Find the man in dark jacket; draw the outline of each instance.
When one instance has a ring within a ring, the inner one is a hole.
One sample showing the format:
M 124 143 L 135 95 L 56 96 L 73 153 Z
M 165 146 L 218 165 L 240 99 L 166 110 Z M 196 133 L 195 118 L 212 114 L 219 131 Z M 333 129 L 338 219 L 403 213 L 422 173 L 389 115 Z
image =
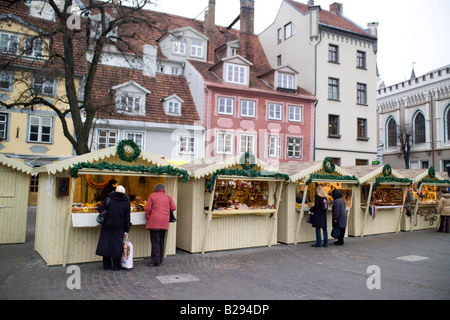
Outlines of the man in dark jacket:
M 113 269 L 118 272 L 121 268 L 121 261 L 124 235 L 129 232 L 131 224 L 130 219 L 130 200 L 123 186 L 118 186 L 115 191 L 110 193 L 108 198 L 96 209 L 100 212 L 105 209 L 107 209 L 104 222 L 103 222 L 97 248 L 96 255 L 103 256 L 103 269 L 108 270 Z M 111 258 L 112 260 L 112 267 L 111 264 Z
M 332 196 L 334 200 L 332 209 L 333 219 L 333 227 L 336 227 L 340 229 L 340 234 L 337 241 L 333 243 L 336 245 L 344 245 L 344 239 L 347 223 L 347 213 L 346 206 L 345 202 L 343 198 L 343 193 L 341 189 L 336 189 L 332 191 Z

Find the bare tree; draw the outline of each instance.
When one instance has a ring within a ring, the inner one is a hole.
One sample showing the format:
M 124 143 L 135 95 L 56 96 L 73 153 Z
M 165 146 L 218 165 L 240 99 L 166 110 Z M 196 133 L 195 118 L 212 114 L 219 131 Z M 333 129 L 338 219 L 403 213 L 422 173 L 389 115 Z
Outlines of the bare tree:
M 399 143 L 399 148 L 403 156 L 405 164 L 405 168 L 409 170 L 410 157 L 411 143 L 413 135 L 413 131 L 412 126 L 411 124 L 407 124 L 403 123 L 398 126 L 397 133 L 397 135 Z
M 110 0 L 106 1 L 88 0 L 81 0 L 84 4 L 77 12 L 73 12 L 73 0 L 46 0 L 45 6 L 50 6 L 54 13 L 55 22 L 45 21 L 33 30 L 38 34 L 30 42 L 29 47 L 9 52 L 0 52 L 0 70 L 22 70 L 20 79 L 15 79 L 23 84 L 21 92 L 15 100 L 6 102 L 0 100 L 0 105 L 9 108 L 28 108 L 32 109 L 38 106 L 46 106 L 55 112 L 62 124 L 64 135 L 69 141 L 78 155 L 90 152 L 89 143 L 89 136 L 95 119 L 99 111 L 106 107 L 93 101 L 94 82 L 104 49 L 113 46 L 115 51 L 127 53 L 134 52 L 137 44 L 143 44 L 139 36 L 154 27 L 152 22 L 145 13 L 144 7 L 151 4 L 154 0 Z M 3 0 L 0 5 L 0 14 L 2 20 L 13 19 L 13 8 L 25 5 L 23 0 Z M 45 87 L 47 79 L 58 79 L 57 83 L 64 83 L 63 93 L 50 99 L 45 96 Z M 40 56 L 32 61 L 26 50 L 32 50 L 33 45 L 43 46 L 40 52 L 45 52 L 45 57 Z M 67 119 L 70 114 L 74 129 L 73 134 Z M 140 25 L 140 34 L 128 26 Z M 22 72 L 25 70 L 39 70 L 38 77 L 33 72 Z M 90 61 L 86 61 L 86 54 L 89 50 Z M 80 71 L 80 64 L 84 64 L 84 71 Z M 82 87 L 78 91 L 78 84 L 82 80 Z M 39 23 L 38 18 L 29 24 Z M 24 20 L 28 17 L 18 17 Z M 24 53 L 27 59 L 23 59 Z

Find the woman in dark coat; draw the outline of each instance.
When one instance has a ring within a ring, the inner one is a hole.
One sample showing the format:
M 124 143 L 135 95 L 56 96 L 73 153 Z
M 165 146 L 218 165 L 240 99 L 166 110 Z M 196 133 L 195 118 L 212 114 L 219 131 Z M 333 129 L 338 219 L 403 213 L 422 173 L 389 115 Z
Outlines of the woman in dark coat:
M 310 210 L 310 212 L 313 212 L 313 220 L 312 227 L 316 228 L 316 242 L 312 247 L 320 247 L 322 242 L 321 237 L 321 228 L 322 230 L 324 239 L 323 244 L 324 248 L 328 246 L 327 218 L 327 212 L 328 204 L 327 202 L 328 196 L 320 185 L 316 184 L 315 193 L 315 202 L 314 206 Z
M 343 198 L 343 193 L 341 189 L 336 189 L 332 191 L 332 196 L 334 200 L 332 209 L 333 217 L 333 227 L 336 227 L 340 229 L 340 234 L 337 241 L 333 243 L 336 245 L 344 245 L 344 239 L 347 223 L 347 213 L 346 206 L 345 202 Z
M 115 191 L 118 184 L 116 180 L 112 179 L 113 180 L 108 181 L 108 183 L 101 193 L 96 199 L 96 201 L 104 201 L 108 196 L 111 192 Z
M 120 270 L 124 235 L 128 233 L 131 225 L 130 218 L 130 200 L 123 186 L 118 186 L 115 191 L 110 193 L 108 198 L 96 209 L 100 212 L 105 209 L 107 209 L 107 211 L 104 222 L 103 222 L 96 252 L 96 255 L 103 256 L 103 268 L 106 270 L 114 269 L 116 271 Z

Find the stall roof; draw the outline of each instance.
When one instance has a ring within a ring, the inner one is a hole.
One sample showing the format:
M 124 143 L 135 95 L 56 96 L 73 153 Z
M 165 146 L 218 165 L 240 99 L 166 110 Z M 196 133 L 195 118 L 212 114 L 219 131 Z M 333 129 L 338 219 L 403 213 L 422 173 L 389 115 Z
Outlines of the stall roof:
M 31 172 L 33 168 L 18 161 L 14 159 L 12 159 L 2 155 L 0 155 L 0 164 L 10 167 L 18 171 L 19 171 L 23 172 L 27 174 L 33 175 L 35 174 Z
M 432 179 L 429 175 L 429 169 L 396 169 L 397 171 L 405 177 L 411 179 L 415 183 L 417 183 L 423 179 Z M 435 179 L 440 180 L 444 180 L 448 178 L 442 176 L 438 173 L 436 171 L 435 175 Z
M 289 175 L 292 182 L 308 179 L 311 174 L 314 174 L 322 170 L 323 170 L 323 161 L 307 161 L 303 162 L 291 161 L 292 162 L 282 163 L 279 165 L 280 171 Z M 333 171 L 342 176 L 349 176 L 352 175 L 341 167 L 335 165 L 335 170 Z
M 374 179 L 378 176 L 383 174 L 383 170 L 384 166 L 380 165 L 368 165 L 366 166 L 343 166 L 342 168 L 347 171 L 354 175 L 359 179 L 361 184 L 366 183 L 370 180 Z M 397 178 L 407 178 L 401 174 L 395 169 L 391 169 L 392 171 L 392 176 L 396 177 Z
M 78 163 L 82 162 L 86 162 L 90 163 L 106 159 L 117 154 L 117 146 L 113 146 L 108 148 L 102 149 L 78 156 L 64 160 L 53 163 L 43 167 L 35 168 L 34 171 L 35 173 L 46 172 L 53 174 L 64 171 L 69 169 Z M 152 163 L 157 166 L 174 166 L 173 164 L 164 159 L 163 159 L 156 155 L 147 152 L 142 149 L 138 159 L 141 159 Z
M 211 175 L 218 170 L 230 168 L 230 167 L 241 164 L 241 159 L 242 155 L 236 155 L 234 156 L 226 156 L 228 157 L 220 156 L 210 157 L 198 159 L 186 164 L 180 166 L 180 168 L 184 169 L 190 172 L 192 177 L 196 178 L 196 179 Z M 256 158 L 254 160 L 254 164 L 262 170 L 271 171 L 280 171 L 276 168 L 271 166 L 267 163 Z

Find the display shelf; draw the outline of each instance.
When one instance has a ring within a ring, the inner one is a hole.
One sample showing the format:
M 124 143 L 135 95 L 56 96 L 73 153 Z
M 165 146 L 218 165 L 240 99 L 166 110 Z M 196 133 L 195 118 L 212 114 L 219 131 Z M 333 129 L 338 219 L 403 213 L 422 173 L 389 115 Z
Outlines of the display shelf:
M 266 215 L 271 214 L 276 212 L 276 209 L 255 209 L 243 210 L 229 209 L 226 209 L 222 210 L 215 210 L 211 211 L 213 217 L 217 217 L 235 215 L 247 215 L 251 214 L 256 215 Z M 210 213 L 209 212 L 208 210 L 203 211 L 206 215 Z
M 74 228 L 91 227 L 96 227 L 101 225 L 96 221 L 97 215 L 98 217 L 98 212 L 94 213 L 76 213 L 72 212 L 72 224 Z M 144 225 L 148 222 L 145 217 L 145 212 L 130 212 L 130 218 L 132 225 Z

